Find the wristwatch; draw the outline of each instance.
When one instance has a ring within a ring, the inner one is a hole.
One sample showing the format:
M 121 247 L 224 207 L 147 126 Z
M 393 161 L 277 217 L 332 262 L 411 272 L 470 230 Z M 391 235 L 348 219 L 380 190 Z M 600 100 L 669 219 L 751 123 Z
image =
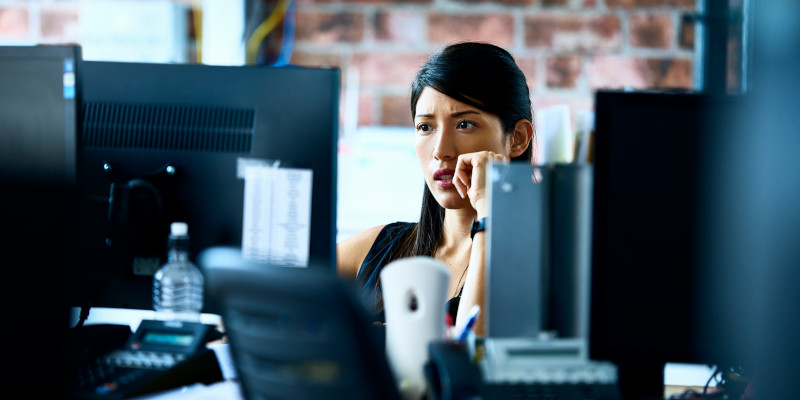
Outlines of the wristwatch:
M 471 239 L 474 239 L 474 237 L 477 232 L 484 231 L 486 227 L 486 223 L 487 217 L 482 218 L 478 219 L 473 219 L 470 235 Z

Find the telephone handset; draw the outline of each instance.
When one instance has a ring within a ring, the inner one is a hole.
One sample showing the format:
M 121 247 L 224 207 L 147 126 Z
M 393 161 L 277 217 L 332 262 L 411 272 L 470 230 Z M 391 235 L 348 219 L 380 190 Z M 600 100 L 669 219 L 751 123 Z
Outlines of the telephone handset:
M 175 388 L 196 383 L 208 384 L 222 380 L 222 374 L 214 352 L 206 347 L 207 339 L 215 327 L 199 323 L 172 321 L 143 320 L 136 331 L 132 334 L 123 347 L 103 355 L 83 366 L 75 373 L 72 390 L 76 398 L 127 398 Z

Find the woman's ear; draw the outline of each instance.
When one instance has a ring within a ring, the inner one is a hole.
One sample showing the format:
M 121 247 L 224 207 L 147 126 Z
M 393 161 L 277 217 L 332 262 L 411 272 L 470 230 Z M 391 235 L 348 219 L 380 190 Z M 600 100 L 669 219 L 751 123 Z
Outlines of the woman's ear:
M 515 123 L 514 131 L 511 138 L 511 142 L 509 158 L 513 158 L 521 155 L 527 150 L 533 135 L 533 128 L 531 122 L 526 119 L 521 119 Z

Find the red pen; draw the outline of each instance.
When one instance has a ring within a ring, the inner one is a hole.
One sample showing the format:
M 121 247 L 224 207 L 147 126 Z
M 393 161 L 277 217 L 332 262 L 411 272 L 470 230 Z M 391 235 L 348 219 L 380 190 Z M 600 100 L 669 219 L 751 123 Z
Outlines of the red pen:
M 452 332 L 453 324 L 452 316 L 448 313 L 445 313 L 445 317 L 446 329 L 445 333 L 447 339 L 450 339 L 452 335 L 451 332 Z

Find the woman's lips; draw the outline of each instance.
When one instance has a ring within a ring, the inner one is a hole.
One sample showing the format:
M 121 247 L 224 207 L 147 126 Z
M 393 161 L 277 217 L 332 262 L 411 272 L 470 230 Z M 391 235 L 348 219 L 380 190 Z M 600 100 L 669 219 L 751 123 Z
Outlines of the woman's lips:
M 453 169 L 440 169 L 435 171 L 433 175 L 434 180 L 437 185 L 441 188 L 449 188 L 454 187 L 452 180 L 455 172 Z

